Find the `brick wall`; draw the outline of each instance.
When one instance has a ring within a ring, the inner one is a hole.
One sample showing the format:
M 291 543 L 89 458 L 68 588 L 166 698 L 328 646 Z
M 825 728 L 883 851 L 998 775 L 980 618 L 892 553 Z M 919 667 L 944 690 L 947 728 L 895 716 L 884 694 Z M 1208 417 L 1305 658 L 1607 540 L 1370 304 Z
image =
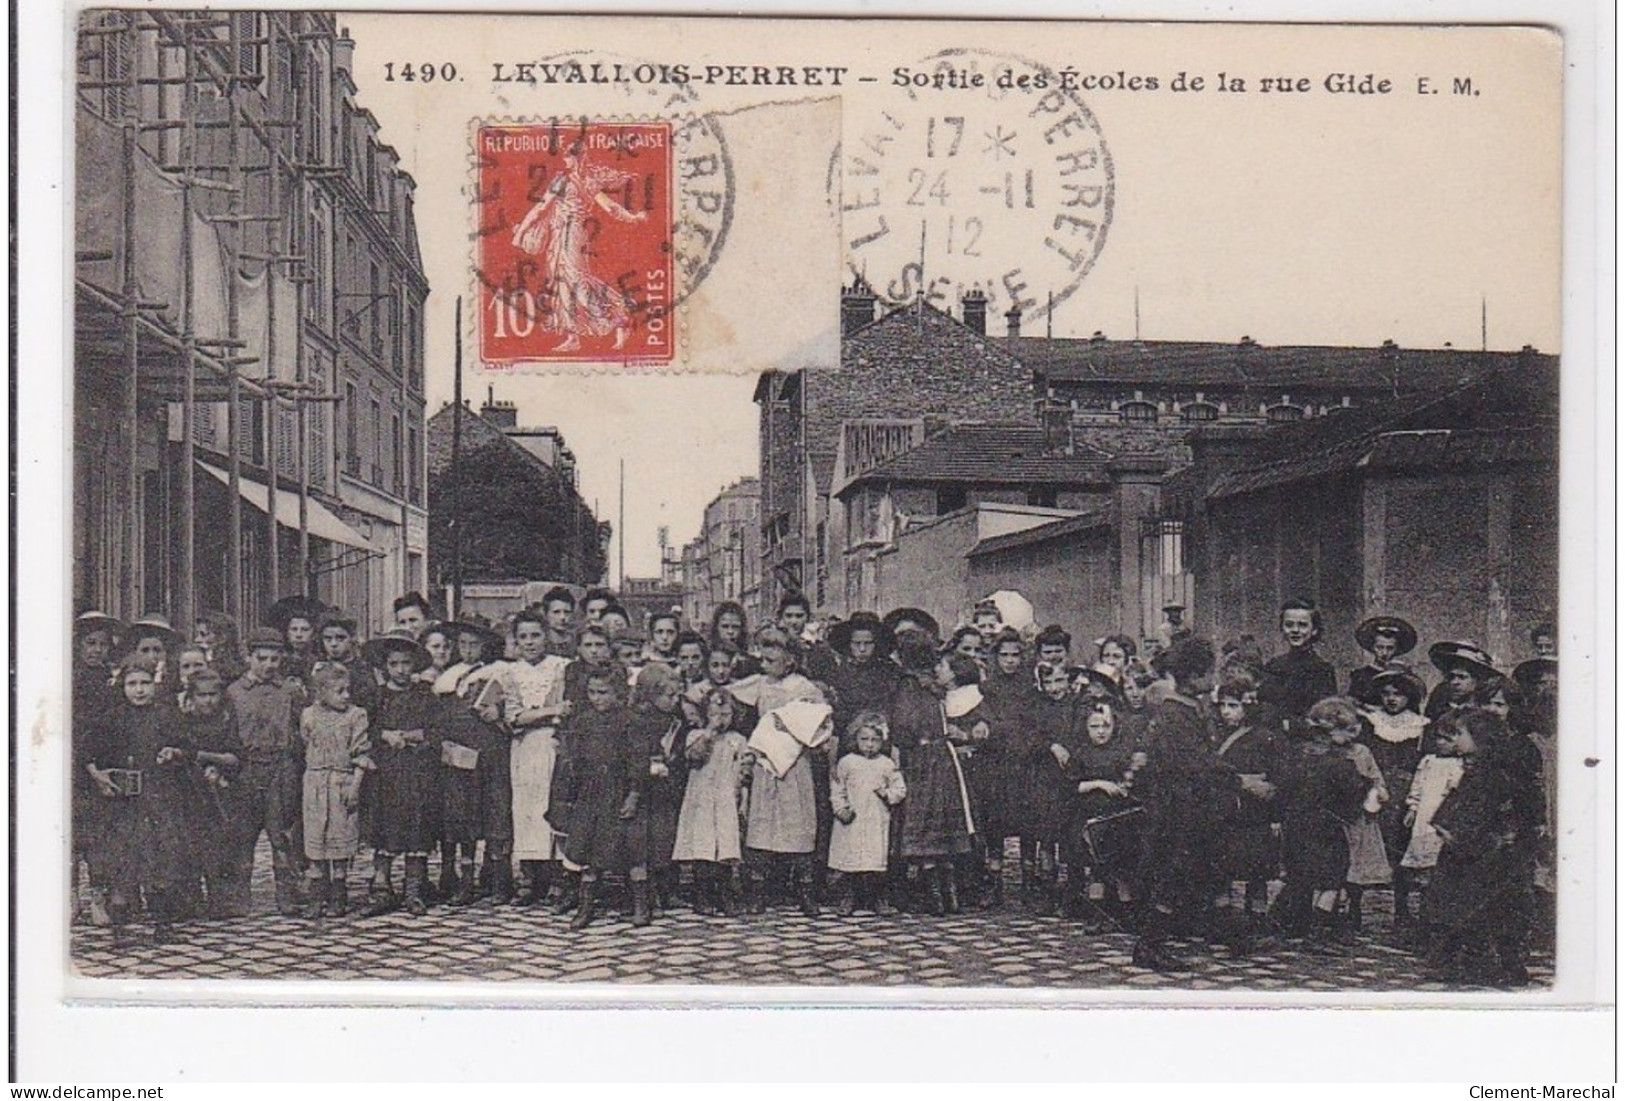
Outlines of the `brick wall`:
M 993 342 L 939 312 L 904 309 L 888 316 L 843 342 L 841 369 L 837 372 L 808 372 L 808 447 L 834 451 L 841 421 L 862 418 L 911 418 L 929 414 L 947 419 L 1035 423 L 1031 372 Z

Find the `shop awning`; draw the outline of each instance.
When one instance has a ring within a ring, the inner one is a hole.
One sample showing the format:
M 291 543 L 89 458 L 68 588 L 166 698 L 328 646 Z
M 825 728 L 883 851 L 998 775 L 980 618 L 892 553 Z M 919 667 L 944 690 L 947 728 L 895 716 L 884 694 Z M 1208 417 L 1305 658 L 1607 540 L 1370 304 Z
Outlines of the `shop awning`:
M 359 549 L 371 551 L 376 549 L 369 540 L 353 529 L 330 510 L 312 498 L 307 500 L 307 527 L 312 536 Z M 299 495 L 278 487 L 276 501 L 278 523 L 291 530 L 299 530 Z M 262 513 L 269 514 L 266 484 L 240 476 L 239 485 L 241 497 Z M 200 460 L 197 465 L 229 488 L 230 476 L 227 471 Z

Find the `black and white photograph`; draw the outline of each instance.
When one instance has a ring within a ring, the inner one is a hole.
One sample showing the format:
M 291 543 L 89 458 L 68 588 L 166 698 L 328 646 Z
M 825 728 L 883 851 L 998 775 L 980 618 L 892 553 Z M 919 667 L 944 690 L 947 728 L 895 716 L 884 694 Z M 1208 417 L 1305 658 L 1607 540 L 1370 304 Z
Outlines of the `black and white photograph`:
M 1411 1005 L 1575 1005 L 1613 998 L 1596 927 L 1614 887 L 1596 849 L 1612 815 L 1612 721 L 1572 702 L 1612 700 L 1572 569 L 1570 401 L 1563 295 L 1564 37 L 1550 27 L 565 16 L 138 5 L 70 13 L 63 533 L 59 733 L 34 743 L 63 792 L 55 828 L 63 983 L 74 999 L 266 996 L 297 982 L 491 993 L 642 998 L 675 987 L 750 1001 L 882 996 L 1280 1005 L 1402 997 Z

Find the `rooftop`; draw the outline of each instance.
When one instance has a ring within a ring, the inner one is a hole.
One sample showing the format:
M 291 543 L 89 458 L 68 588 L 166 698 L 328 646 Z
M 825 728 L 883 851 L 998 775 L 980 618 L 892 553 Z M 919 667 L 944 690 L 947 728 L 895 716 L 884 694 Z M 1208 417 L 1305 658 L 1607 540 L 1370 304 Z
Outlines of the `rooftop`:
M 1108 486 L 1107 453 L 1080 443 L 1070 452 L 1051 448 L 1043 428 L 1031 425 L 966 422 L 952 425 L 925 438 L 918 446 L 880 462 L 871 468 L 853 474 L 840 489 L 865 481 L 963 482 L 987 484 L 1056 484 Z
M 1244 338 L 1238 343 L 1112 340 L 1097 336 L 1090 338 L 1007 337 L 1003 342 L 1023 364 L 1052 382 L 1095 382 L 1163 386 L 1208 386 L 1224 388 L 1287 389 L 1292 387 L 1386 389 L 1399 393 L 1441 389 L 1465 383 L 1478 375 L 1531 359 L 1555 362 L 1556 357 L 1528 351 L 1473 351 L 1453 349 L 1407 349 L 1388 343 L 1378 347 L 1315 346 L 1265 346 Z

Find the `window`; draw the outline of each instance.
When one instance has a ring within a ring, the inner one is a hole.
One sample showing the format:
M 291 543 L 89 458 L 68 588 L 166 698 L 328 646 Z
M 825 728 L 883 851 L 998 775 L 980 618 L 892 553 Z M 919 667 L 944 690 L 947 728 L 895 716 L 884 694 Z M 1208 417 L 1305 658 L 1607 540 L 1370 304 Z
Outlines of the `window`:
M 383 319 L 387 309 L 384 299 L 384 284 L 380 267 L 374 262 L 370 265 L 371 279 L 371 298 L 364 308 L 370 313 L 370 329 L 372 349 L 375 355 L 381 355 L 383 351 Z
M 392 489 L 397 496 L 404 496 L 405 490 L 404 473 L 401 450 L 402 445 L 401 418 L 398 413 L 391 416 L 391 431 L 389 448 L 390 458 L 390 474 Z
M 332 259 L 325 207 L 318 205 L 313 212 L 310 224 L 310 244 L 307 260 L 309 267 L 310 285 L 314 299 L 309 311 L 323 330 L 331 327 L 330 309 L 332 301 Z
M 1304 416 L 1304 409 L 1298 406 L 1284 403 L 1271 406 L 1266 410 L 1266 417 L 1269 422 L 1276 423 L 1288 423 L 1302 420 Z
M 384 454 L 382 402 L 375 396 L 371 402 L 371 446 L 369 450 L 372 457 L 369 474 L 369 480 L 372 485 L 382 488 L 384 482 L 382 467 L 382 462 Z
M 423 393 L 423 375 L 421 358 L 419 352 L 420 330 L 418 308 L 413 305 L 406 305 L 405 311 L 404 329 L 401 342 L 409 390 L 414 393 Z
M 231 32 L 235 47 L 237 74 L 246 77 L 259 77 L 265 72 L 265 50 L 267 34 L 266 17 L 263 13 L 237 12 L 231 14 Z M 258 85 L 263 92 L 265 86 L 262 80 Z
M 941 516 L 965 508 L 968 500 L 967 490 L 961 486 L 939 488 L 937 492 L 936 515 Z
M 1118 411 L 1125 422 L 1153 423 L 1157 420 L 1158 412 L 1156 405 L 1148 401 L 1135 400 L 1121 403 Z
M 361 473 L 360 428 L 360 414 L 358 390 L 355 384 L 347 382 L 345 388 L 345 472 L 352 477 L 359 477 Z
M 1027 489 L 1027 505 L 1034 507 L 1053 508 L 1057 506 L 1057 489 L 1053 486 L 1037 486 Z
M 1185 405 L 1182 409 L 1181 414 L 1184 421 L 1193 423 L 1215 421 L 1219 415 L 1218 408 L 1213 403 L 1199 401 Z
M 420 463 L 418 430 L 414 427 L 408 426 L 406 434 L 406 475 L 407 499 L 414 504 L 421 504 L 420 489 Z

